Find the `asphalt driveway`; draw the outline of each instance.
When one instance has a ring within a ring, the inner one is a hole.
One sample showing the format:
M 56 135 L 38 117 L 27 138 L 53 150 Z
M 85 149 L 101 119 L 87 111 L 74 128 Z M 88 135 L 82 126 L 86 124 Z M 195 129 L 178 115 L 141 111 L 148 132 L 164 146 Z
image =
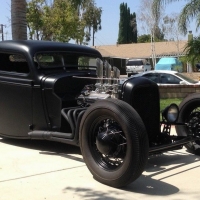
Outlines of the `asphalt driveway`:
M 102 184 L 95 181 L 85 165 L 78 147 L 53 142 L 45 141 L 8 140 L 0 139 L 0 150 L 1 154 L 0 159 L 0 199 L 3 200 L 55 200 L 78 199 L 103 199 L 110 200 L 114 199 L 118 200 L 133 199 L 171 199 L 175 200 L 192 199 L 200 200 L 200 174 L 200 157 L 188 153 L 185 148 L 150 157 L 145 171 L 140 178 L 128 186 L 122 189 L 115 189 Z

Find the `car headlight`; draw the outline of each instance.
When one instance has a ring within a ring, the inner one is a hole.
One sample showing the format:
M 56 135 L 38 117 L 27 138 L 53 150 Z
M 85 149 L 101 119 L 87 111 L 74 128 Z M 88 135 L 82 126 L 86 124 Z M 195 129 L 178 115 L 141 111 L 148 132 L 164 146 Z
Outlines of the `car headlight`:
M 162 111 L 162 116 L 164 121 L 165 120 L 170 123 L 173 123 L 177 121 L 178 119 L 179 113 L 179 109 L 177 105 L 176 104 L 172 104 L 168 106 Z

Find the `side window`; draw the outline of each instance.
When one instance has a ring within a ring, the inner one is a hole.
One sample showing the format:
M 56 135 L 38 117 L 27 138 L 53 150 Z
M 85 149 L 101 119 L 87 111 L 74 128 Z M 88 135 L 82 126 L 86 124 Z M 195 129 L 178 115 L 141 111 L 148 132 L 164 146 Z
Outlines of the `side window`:
M 163 84 L 170 84 L 169 79 L 170 81 L 170 75 L 166 74 L 161 74 L 161 78 L 160 76 L 161 82 Z
M 141 60 L 130 60 L 127 62 L 127 66 L 139 66 L 144 65 L 143 61 Z
M 96 66 L 96 58 L 90 57 L 82 56 L 78 58 L 78 65 L 81 66 Z
M 179 84 L 181 80 L 178 78 L 172 75 L 169 75 L 169 76 L 168 80 L 169 84 Z
M 149 79 L 157 83 L 159 83 L 159 75 L 154 73 L 152 73 L 144 75 L 144 77 Z
M 82 56 L 78 58 L 78 67 L 79 65 L 78 69 L 82 70 L 85 69 L 89 69 L 87 68 L 92 69 L 94 67 L 96 67 L 96 58 L 86 56 Z
M 14 72 L 17 73 L 25 73 L 25 74 L 29 73 L 29 67 L 27 62 L 24 56 L 20 54 L 10 53 L 0 53 L 0 63 L 1 61 L 0 67 L 0 71 Z

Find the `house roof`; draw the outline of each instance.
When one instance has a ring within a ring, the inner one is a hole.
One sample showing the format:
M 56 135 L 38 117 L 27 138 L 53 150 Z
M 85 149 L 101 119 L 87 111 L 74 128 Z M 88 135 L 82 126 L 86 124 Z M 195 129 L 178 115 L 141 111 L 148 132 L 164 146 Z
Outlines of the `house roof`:
M 118 58 L 126 59 L 135 58 L 151 58 L 152 56 L 152 48 L 151 43 L 134 43 L 130 44 L 121 44 L 113 45 L 95 46 L 91 47 L 94 48 L 99 51 L 102 55 L 103 57 Z M 177 56 L 178 54 L 178 45 L 176 44 L 179 44 L 179 55 L 184 55 L 183 51 L 187 41 L 179 41 L 179 43 L 176 42 L 178 41 L 166 41 L 164 42 L 156 42 L 155 45 L 155 51 L 156 57 L 173 56 Z

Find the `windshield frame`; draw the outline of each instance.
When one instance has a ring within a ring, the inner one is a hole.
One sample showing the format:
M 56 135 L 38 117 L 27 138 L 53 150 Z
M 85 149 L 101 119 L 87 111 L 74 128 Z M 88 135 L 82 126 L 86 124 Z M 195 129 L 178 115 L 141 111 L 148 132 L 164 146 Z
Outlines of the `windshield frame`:
M 96 56 L 98 55 L 88 53 L 80 52 L 61 51 L 44 51 L 35 53 L 33 58 L 34 62 L 37 65 L 38 69 L 59 69 L 61 68 L 68 69 L 72 68 L 81 70 L 83 67 L 84 71 L 86 69 L 96 69 L 96 60 L 97 58 L 102 59 Z M 40 62 L 38 57 L 41 55 L 48 56 L 52 56 L 52 58 L 54 58 L 58 59 L 59 55 L 61 59 L 60 60 L 58 63 L 54 63 L 54 60 L 45 62 Z M 83 62 L 82 63 L 81 65 L 80 62 L 79 64 L 80 58 L 85 58 L 89 60 L 87 64 Z M 90 60 L 93 59 L 92 65 L 91 66 Z

